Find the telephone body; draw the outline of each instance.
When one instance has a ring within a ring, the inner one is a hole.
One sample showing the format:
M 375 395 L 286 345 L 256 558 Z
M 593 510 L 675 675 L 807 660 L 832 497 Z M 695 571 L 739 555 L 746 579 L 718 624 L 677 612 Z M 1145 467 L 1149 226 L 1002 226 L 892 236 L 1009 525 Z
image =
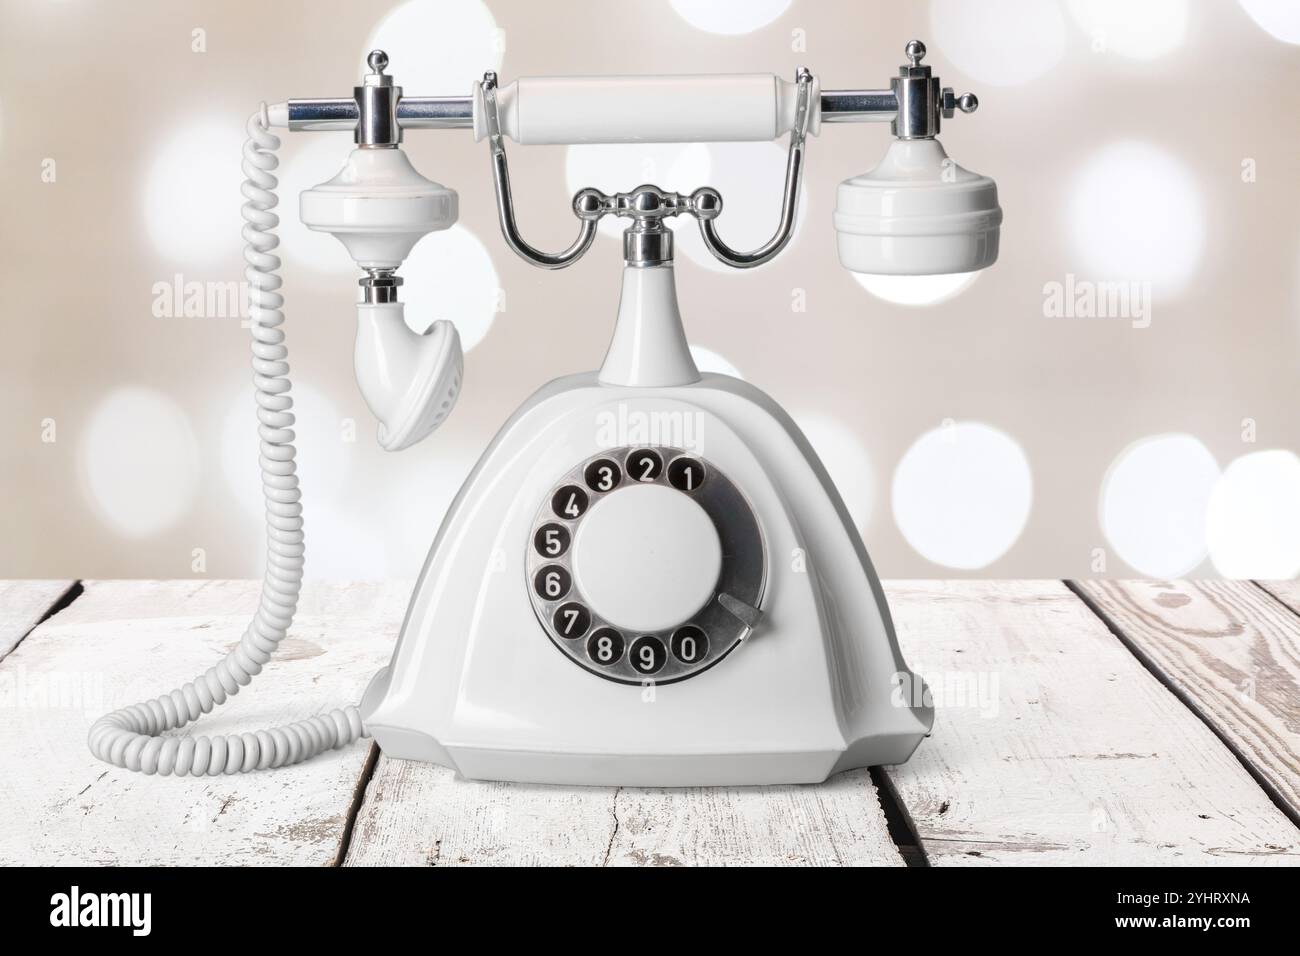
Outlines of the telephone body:
M 434 762 L 475 778 L 566 784 L 681 786 L 816 782 L 845 769 L 905 762 L 931 729 L 935 715 L 924 685 L 903 661 L 880 582 L 840 495 L 807 439 L 786 412 L 760 389 L 735 377 L 698 371 L 687 346 L 675 289 L 671 217 L 694 217 L 707 248 L 727 265 L 745 269 L 774 259 L 794 234 L 806 139 L 831 122 L 889 121 L 895 138 L 878 167 L 839 185 L 835 218 L 840 261 L 853 271 L 909 275 L 971 271 L 996 261 L 1001 214 L 994 181 L 952 164 L 936 138 L 941 118 L 976 109 L 975 96 L 941 88 L 916 40 L 888 89 L 828 91 L 805 69 L 789 82 L 770 75 L 524 78 L 502 89 L 490 72 L 469 97 L 406 98 L 377 50 L 351 100 L 293 100 L 262 109 L 248 121 L 243 208 L 270 553 L 261 606 L 237 648 L 189 685 L 99 719 L 90 731 L 91 750 L 114 765 L 165 775 L 229 773 L 283 766 L 372 735 L 390 757 Z M 489 146 L 501 233 L 510 249 L 541 269 L 567 268 L 587 252 L 603 216 L 624 219 L 622 291 L 609 349 L 600 370 L 558 378 L 533 394 L 497 434 L 448 509 L 420 576 L 390 662 L 373 677 L 360 703 L 271 730 L 209 738 L 169 734 L 222 703 L 257 675 L 291 625 L 304 563 L 274 226 L 276 129 L 351 129 L 357 145 L 336 177 L 300 195 L 300 216 L 310 228 L 335 234 L 364 271 L 354 367 L 384 448 L 397 451 L 423 439 L 452 412 L 464 374 L 459 338 L 445 320 L 418 336 L 404 324 L 398 269 L 420 237 L 456 222 L 457 193 L 418 174 L 399 147 L 405 129 L 470 129 Z M 707 185 L 686 196 L 646 184 L 610 196 L 588 187 L 572 199 L 579 235 L 562 253 L 544 253 L 525 242 L 515 221 L 505 144 L 772 139 L 790 133 L 781 220 L 773 238 L 755 251 L 735 251 L 717 232 L 724 198 Z
M 667 785 L 813 782 L 843 769 L 904 762 L 932 727 L 932 707 L 903 694 L 915 683 L 899 652 L 880 584 L 846 509 L 818 456 L 790 417 L 762 391 L 736 378 L 710 373 L 682 385 L 643 387 L 605 384 L 592 372 L 557 379 L 534 394 L 501 430 L 460 491 L 433 543 L 390 665 L 377 674 L 361 701 L 362 718 L 386 754 L 452 766 L 468 777 L 555 783 Z M 693 422 L 698 448 L 602 442 L 613 422 Z M 683 564 L 702 576 L 682 582 L 674 571 Z

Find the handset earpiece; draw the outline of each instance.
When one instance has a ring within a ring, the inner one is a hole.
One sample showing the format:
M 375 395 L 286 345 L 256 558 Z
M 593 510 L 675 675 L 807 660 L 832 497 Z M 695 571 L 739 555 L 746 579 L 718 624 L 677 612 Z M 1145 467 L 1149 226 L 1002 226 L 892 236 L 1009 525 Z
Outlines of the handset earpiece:
M 458 333 L 451 321 L 437 320 L 423 335 L 412 332 L 405 322 L 403 303 L 366 301 L 358 304 L 358 322 L 353 371 L 365 402 L 379 422 L 377 440 L 386 451 L 398 451 L 419 442 L 443 422 L 457 401 L 463 378 L 463 354 Z
M 450 412 L 459 393 L 463 374 L 463 356 L 457 329 L 447 320 L 438 320 L 422 335 L 407 327 L 398 293 L 403 281 L 395 272 L 425 234 L 449 228 L 458 218 L 457 192 L 421 176 L 400 148 L 401 130 L 394 117 L 401 91 L 383 71 L 388 58 L 379 50 L 369 56 L 370 72 L 355 93 L 362 114 L 356 129 L 357 145 L 337 175 L 300 195 L 300 218 L 309 228 L 335 235 L 366 274 L 360 281 L 364 299 L 358 306 L 358 328 L 354 360 L 356 379 L 366 403 L 379 422 L 378 441 L 387 451 L 397 451 L 417 443 L 435 429 Z
M 891 81 L 890 95 L 898 108 L 891 127 L 895 137 L 881 162 L 872 170 L 845 180 L 837 188 L 834 222 L 841 265 L 855 273 L 889 275 L 923 275 L 971 272 L 990 266 L 997 260 L 1002 213 L 994 180 L 956 165 L 937 139 L 942 119 L 976 111 L 979 102 L 973 93 L 956 96 L 951 88 L 943 88 L 928 66 L 921 63 L 927 51 L 923 43 L 913 39 L 904 49 L 909 61 Z

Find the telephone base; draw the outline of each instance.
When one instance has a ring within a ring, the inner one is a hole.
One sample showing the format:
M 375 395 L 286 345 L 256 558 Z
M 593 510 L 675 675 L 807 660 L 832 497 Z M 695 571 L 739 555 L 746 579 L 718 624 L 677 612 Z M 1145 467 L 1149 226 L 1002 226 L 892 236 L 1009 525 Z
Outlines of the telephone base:
M 605 385 L 590 373 L 554 381 L 536 393 L 501 430 L 449 508 L 417 585 L 391 663 L 373 678 L 360 707 L 366 727 L 389 757 L 438 763 L 471 778 L 586 785 L 681 786 L 819 782 L 842 770 L 905 762 L 932 726 L 934 713 L 924 686 L 902 660 L 882 590 L 849 514 L 814 451 L 789 416 L 763 392 L 738 379 L 709 373 L 690 385 L 647 388 Z M 652 435 L 638 430 L 653 422 L 687 428 L 690 434 Z M 701 526 L 672 494 L 683 495 L 710 515 Z M 719 584 L 701 592 L 698 573 L 681 569 L 706 568 Z M 611 471 L 620 483 L 606 490 Z
M 419 732 L 384 727 L 375 731 L 386 757 L 432 763 L 452 769 L 464 778 L 541 784 L 662 787 L 767 785 L 820 783 L 836 773 L 864 767 L 905 763 L 921 739 L 912 735 L 861 739 L 844 751 L 667 754 L 638 756 L 448 747 Z

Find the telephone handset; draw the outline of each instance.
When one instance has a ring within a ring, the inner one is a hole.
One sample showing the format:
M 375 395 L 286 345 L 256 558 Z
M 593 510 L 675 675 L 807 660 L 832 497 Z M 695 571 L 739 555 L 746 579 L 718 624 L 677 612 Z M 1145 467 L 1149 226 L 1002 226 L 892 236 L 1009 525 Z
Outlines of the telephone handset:
M 775 401 L 745 381 L 696 369 L 676 304 L 670 216 L 694 217 L 707 248 L 723 263 L 742 269 L 768 262 L 787 245 L 796 220 L 806 141 L 828 123 L 889 120 L 895 138 L 877 168 L 840 184 L 834 218 L 840 262 L 852 271 L 909 275 L 973 271 L 996 261 L 1001 217 L 994 181 L 952 164 L 936 139 L 941 119 L 977 108 L 975 97 L 940 87 L 914 40 L 888 89 L 828 91 L 804 68 L 790 82 L 771 75 L 523 78 L 502 88 L 490 72 L 468 97 L 405 97 L 378 50 L 350 99 L 293 100 L 261 109 L 248 120 L 243 211 L 263 480 L 268 516 L 268 557 L 261 604 L 237 648 L 189 685 L 101 718 L 90 728 L 90 749 L 111 764 L 148 773 L 203 775 L 279 767 L 372 735 L 388 756 L 436 762 L 470 777 L 556 783 L 677 786 L 819 781 L 843 769 L 904 762 L 931 728 L 934 714 L 923 686 L 903 661 L 878 579 L 839 494 L 804 435 Z M 419 336 L 404 324 L 398 269 L 420 237 L 456 222 L 458 195 L 419 174 L 399 147 L 406 129 L 470 129 L 488 143 L 502 235 L 517 255 L 544 269 L 567 268 L 589 251 L 601 217 L 625 218 L 623 285 L 613 336 L 601 368 L 543 385 L 503 426 L 458 493 L 434 540 L 390 663 L 374 677 L 360 702 L 283 728 L 216 737 L 168 735 L 234 695 L 258 673 L 290 628 L 301 584 L 304 552 L 275 233 L 277 129 L 353 130 L 356 145 L 337 176 L 301 194 L 300 215 L 309 227 L 336 235 L 363 271 L 354 367 L 384 448 L 397 451 L 424 438 L 448 416 L 460 391 L 464 363 L 454 325 L 441 321 Z M 790 143 L 780 223 L 771 240 L 751 252 L 732 249 L 719 235 L 724 197 L 706 185 L 685 196 L 647 184 L 613 195 L 582 188 L 572 200 L 580 231 L 568 249 L 548 254 L 526 243 L 516 225 L 505 144 L 769 140 L 785 133 Z

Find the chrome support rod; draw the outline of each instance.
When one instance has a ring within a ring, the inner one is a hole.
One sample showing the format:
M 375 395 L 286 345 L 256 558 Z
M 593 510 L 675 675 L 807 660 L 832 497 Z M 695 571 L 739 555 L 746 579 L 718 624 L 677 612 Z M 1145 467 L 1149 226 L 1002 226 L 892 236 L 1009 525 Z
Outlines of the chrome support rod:
M 472 97 L 401 97 L 396 108 L 396 118 L 403 129 L 445 129 L 472 128 L 473 120 Z M 361 116 L 355 98 L 342 99 L 292 99 L 288 101 L 289 130 L 353 130 Z
M 871 122 L 889 122 L 896 117 L 898 106 L 894 93 L 888 89 L 823 91 L 820 96 L 821 121 L 828 123 Z M 403 129 L 468 129 L 473 127 L 473 97 L 458 97 L 401 97 L 396 108 L 397 121 Z M 289 130 L 329 131 L 354 129 L 359 119 L 359 109 L 354 98 L 332 99 L 292 99 L 288 101 Z
M 895 119 L 898 109 L 898 101 L 892 90 L 888 89 L 873 90 L 852 90 L 822 91 L 820 95 L 820 120 L 825 123 L 873 122 L 887 122 Z

